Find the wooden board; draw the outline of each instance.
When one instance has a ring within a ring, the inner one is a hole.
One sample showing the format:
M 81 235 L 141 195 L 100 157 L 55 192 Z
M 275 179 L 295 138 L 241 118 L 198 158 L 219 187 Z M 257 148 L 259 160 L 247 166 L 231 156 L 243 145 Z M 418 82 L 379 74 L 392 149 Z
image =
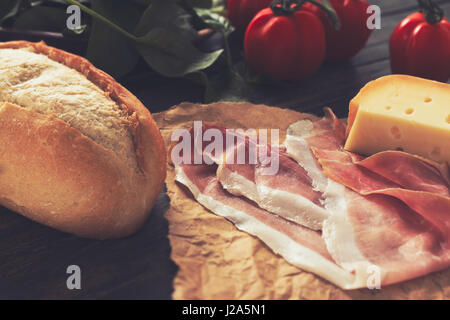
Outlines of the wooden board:
M 162 193 L 144 226 L 136 234 L 124 239 L 100 241 L 84 239 L 40 225 L 4 208 L 0 207 L 0 299 L 168 299 L 172 297 L 172 282 L 177 270 L 176 266 L 170 259 L 170 246 L 167 238 L 168 224 L 163 216 L 169 205 L 167 194 Z M 81 270 L 81 290 L 68 290 L 66 283 L 69 276 L 66 272 L 68 265 L 78 265 Z
M 91 299 L 113 297 L 118 298 L 167 299 L 171 297 L 173 279 L 177 270 L 175 264 L 169 259 L 170 251 L 169 242 L 167 238 L 168 228 L 167 221 L 162 217 L 168 205 L 168 198 L 162 194 L 160 201 L 142 230 L 134 236 L 127 239 L 103 242 L 81 239 L 39 225 L 3 208 L 0 208 L 0 298 L 87 298 Z M 417 0 L 370 0 L 370 3 L 380 5 L 382 12 L 382 28 L 373 32 L 366 47 L 348 63 L 323 66 L 317 75 L 303 83 L 285 88 L 260 87 L 249 99 L 253 102 L 285 107 L 297 110 L 306 110 L 321 115 L 321 108 L 326 105 L 332 106 L 339 116 L 346 116 L 349 101 L 366 82 L 390 73 L 389 61 L 388 40 L 393 29 L 404 17 L 417 10 Z M 145 78 L 129 76 L 118 80 L 142 100 L 152 112 L 159 112 L 183 101 L 200 102 L 203 96 L 203 88 L 185 79 L 169 79 L 151 74 Z M 66 289 L 66 267 L 71 264 L 79 264 L 82 269 L 82 291 L 70 291 Z M 17 34 L 0 32 L 0 41 L 15 40 L 38 40 L 35 35 L 30 35 L 25 32 Z M 54 40 L 53 45 L 62 47 L 67 50 L 77 52 L 78 44 L 69 45 Z M 450 2 L 446 0 L 439 0 L 446 13 L 447 18 L 450 14 Z

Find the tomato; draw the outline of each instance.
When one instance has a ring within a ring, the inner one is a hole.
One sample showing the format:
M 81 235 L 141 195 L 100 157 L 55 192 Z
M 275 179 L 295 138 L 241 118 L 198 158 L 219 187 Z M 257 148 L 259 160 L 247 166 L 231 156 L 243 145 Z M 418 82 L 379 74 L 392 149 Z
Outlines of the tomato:
M 408 16 L 397 25 L 392 34 L 390 40 L 390 53 L 392 73 L 406 74 L 425 78 L 438 81 L 447 82 L 450 77 L 450 23 L 443 16 L 439 16 L 433 21 L 428 21 L 422 12 L 418 12 Z
M 229 19 L 232 24 L 240 34 L 244 35 L 248 25 L 255 15 L 261 10 L 268 7 L 271 4 L 272 0 L 227 0 L 227 14 Z
M 284 14 L 278 15 L 270 8 L 266 8 L 259 12 L 250 23 L 245 34 L 244 45 L 245 54 L 247 62 L 255 72 L 269 75 L 279 80 L 302 80 L 314 73 L 321 65 L 324 59 L 326 50 L 325 33 L 324 28 L 319 18 L 310 12 L 299 10 Z
M 371 15 L 366 10 L 371 4 L 364 0 L 329 0 L 336 13 L 339 18 L 341 26 L 339 30 L 335 30 L 325 12 L 316 6 L 310 3 L 304 5 L 303 10 L 307 10 L 318 16 L 321 20 L 325 28 L 327 48 L 325 61 L 330 62 L 338 62 L 345 61 L 356 55 L 366 44 L 371 34 L 372 30 L 367 27 L 367 21 Z

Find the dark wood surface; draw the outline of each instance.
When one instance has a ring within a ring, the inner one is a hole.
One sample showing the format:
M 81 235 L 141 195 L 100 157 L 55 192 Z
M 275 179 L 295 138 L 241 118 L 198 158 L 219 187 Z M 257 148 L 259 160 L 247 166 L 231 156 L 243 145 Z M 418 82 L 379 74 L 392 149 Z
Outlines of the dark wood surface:
M 132 236 L 124 239 L 103 241 L 98 241 L 83 239 L 51 229 L 33 222 L 0 206 L 0 299 L 170 299 L 173 288 L 172 283 L 178 267 L 170 260 L 170 245 L 167 237 L 168 231 L 168 223 L 164 218 L 164 213 L 170 204 L 166 194 L 162 193 L 156 205 L 142 229 Z M 403 17 L 417 10 L 416 0 L 372 0 L 371 3 L 379 5 L 382 11 L 382 28 L 373 32 L 367 45 L 356 57 L 344 64 L 323 66 L 318 73 L 307 81 L 294 86 L 285 87 L 261 86 L 248 98 L 252 102 L 284 107 L 321 114 L 322 106 L 331 106 L 339 116 L 346 116 L 349 101 L 366 82 L 390 73 L 388 45 L 389 36 L 395 26 Z M 128 77 L 121 81 L 143 101 L 152 112 L 159 112 L 183 101 L 202 102 L 203 88 L 185 79 L 167 79 L 155 75 L 138 80 Z M 69 265 L 80 265 L 82 276 L 82 290 L 68 290 L 66 286 L 67 277 L 66 270 Z M 24 33 L 2 35 L 1 41 L 17 39 L 38 40 L 39 35 L 35 35 L 31 38 Z M 67 49 L 64 41 L 48 37 L 47 43 Z M 450 0 L 437 1 L 442 5 L 448 16 L 450 12 Z

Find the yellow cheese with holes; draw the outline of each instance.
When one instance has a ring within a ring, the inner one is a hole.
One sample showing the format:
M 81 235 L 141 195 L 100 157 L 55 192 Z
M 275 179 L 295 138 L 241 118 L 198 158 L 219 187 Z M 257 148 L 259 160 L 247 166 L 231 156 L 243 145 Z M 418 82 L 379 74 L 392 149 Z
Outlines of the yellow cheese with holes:
M 391 75 L 369 82 L 350 103 L 350 108 L 345 149 L 354 152 L 365 155 L 369 155 L 388 150 L 400 150 L 440 162 L 446 162 L 450 164 L 450 85 L 425 79 L 402 75 Z

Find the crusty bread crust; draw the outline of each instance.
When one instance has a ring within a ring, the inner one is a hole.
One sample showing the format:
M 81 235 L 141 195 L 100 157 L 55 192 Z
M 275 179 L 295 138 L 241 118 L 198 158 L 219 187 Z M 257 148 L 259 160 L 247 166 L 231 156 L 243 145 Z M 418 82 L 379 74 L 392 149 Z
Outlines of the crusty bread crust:
M 132 134 L 139 171 L 132 168 L 110 150 L 106 149 L 56 117 L 45 115 L 5 102 L 0 104 L 0 204 L 9 208 L 31 219 L 57 229 L 84 237 L 102 239 L 124 237 L 136 231 L 144 222 L 162 189 L 166 173 L 166 155 L 165 146 L 159 130 L 150 113 L 137 98 L 108 75 L 83 58 L 49 46 L 42 42 L 13 41 L 0 44 L 0 48 L 27 48 L 78 71 L 101 89 L 128 114 L 128 121 L 124 124 Z

